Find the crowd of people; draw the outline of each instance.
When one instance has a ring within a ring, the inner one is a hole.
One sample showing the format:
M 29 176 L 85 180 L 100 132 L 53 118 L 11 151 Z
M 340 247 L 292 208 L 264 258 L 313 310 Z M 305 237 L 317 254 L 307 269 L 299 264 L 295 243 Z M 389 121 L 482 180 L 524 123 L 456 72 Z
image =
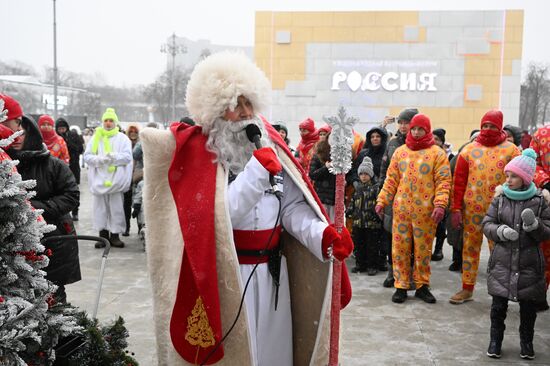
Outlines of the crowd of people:
M 408 290 L 415 289 L 415 296 L 429 303 L 437 302 L 430 290 L 430 262 L 442 260 L 445 239 L 452 247 L 452 261 L 449 270 L 463 273 L 461 289 L 448 300 L 454 305 L 473 300 L 484 233 L 487 238 L 490 250 L 488 290 L 493 297 L 491 312 L 491 341 L 487 354 L 491 357 L 500 357 L 508 300 L 519 301 L 521 322 L 520 332 L 521 356 L 528 359 L 535 357 L 532 343 L 536 312 L 548 310 L 547 293 L 550 276 L 549 224 L 546 212 L 550 199 L 550 178 L 546 156 L 548 149 L 550 126 L 541 127 L 533 136 L 515 126 L 503 125 L 503 113 L 497 110 L 488 111 L 481 119 L 479 130 L 472 131 L 469 141 L 454 154 L 443 128 L 432 129 L 431 119 L 414 108 L 407 108 L 396 117 L 386 117 L 381 124 L 370 129 L 359 148 L 353 147 L 353 166 L 346 179 L 351 192 L 346 198 L 346 216 L 353 239 L 355 264 L 351 271 L 375 276 L 379 271 L 388 271 L 383 287 L 396 287 L 391 300 L 397 303 L 406 302 Z M 330 173 L 330 125 L 316 128 L 312 119 L 308 118 L 299 124 L 301 139 L 296 150 L 296 157 L 309 176 L 320 199 L 332 220 L 334 215 L 335 176 Z M 395 121 L 399 125 L 395 136 L 390 138 L 385 126 Z M 288 132 L 281 122 L 275 126 L 288 144 Z
M 522 358 L 534 359 L 533 336 L 537 311 L 548 310 L 547 291 L 550 279 L 550 164 L 546 157 L 550 152 L 550 126 L 541 127 L 532 136 L 514 126 L 505 125 L 502 111 L 491 110 L 481 116 L 479 130 L 472 131 L 469 141 L 454 153 L 444 128 L 432 128 L 438 124 L 416 108 L 406 108 L 396 117 L 389 116 L 362 135 L 354 131 L 352 151 L 352 167 L 346 176 L 346 227 L 341 234 L 334 229 L 335 205 L 336 178 L 331 172 L 331 126 L 316 127 L 312 117 L 299 122 L 300 141 L 295 147 L 290 144 L 288 127 L 281 121 L 271 125 L 258 116 L 264 97 L 259 94 L 265 80 L 254 68 L 249 68 L 250 75 L 242 77 L 243 90 L 233 92 L 235 104 L 219 101 L 201 84 L 210 82 L 211 72 L 221 79 L 226 72 L 239 73 L 229 64 L 223 67 L 211 60 L 195 71 L 189 83 L 187 104 L 195 119 L 183 118 L 172 130 L 180 150 L 194 146 L 191 141 L 199 141 L 202 150 L 197 159 L 211 159 L 211 152 L 227 173 L 228 220 L 232 226 L 243 282 L 253 275 L 262 285 L 247 295 L 249 319 L 259 322 L 248 327 L 255 336 L 256 359 L 267 365 L 277 351 L 266 346 L 275 344 L 292 363 L 290 312 L 288 284 L 278 278 L 287 276 L 286 261 L 280 261 L 282 249 L 276 243 L 267 250 L 250 246 L 250 236 L 260 238 L 257 230 L 270 232 L 272 226 L 278 227 L 275 242 L 285 230 L 299 240 L 322 262 L 333 256 L 344 261 L 352 249 L 355 262 L 352 273 L 373 276 L 388 271 L 381 286 L 396 288 L 390 300 L 400 304 L 407 300 L 409 290 L 426 303 L 437 303 L 430 289 L 430 262 L 442 260 L 445 240 L 452 246 L 452 258 L 449 270 L 463 273 L 459 289 L 448 301 L 457 305 L 473 300 L 484 234 L 491 252 L 488 267 L 488 291 L 492 297 L 489 357 L 500 358 L 508 300 L 520 303 L 520 341 Z M 132 216 L 138 218 L 138 231 L 145 227 L 141 197 L 144 184 L 143 150 L 138 125 L 129 125 L 124 133 L 114 108 L 106 108 L 99 127 L 82 134 L 65 119 L 42 115 L 35 121 L 24 114 L 20 104 L 10 96 L 1 94 L 7 119 L 0 125 L 0 139 L 20 130 L 25 132 L 0 156 L 20 161 L 17 168 L 23 179 L 36 179 L 36 194 L 30 202 L 56 230 L 47 235 L 76 234 L 73 222 L 79 220 L 81 168 L 87 166 L 88 184 L 92 197 L 94 230 L 114 247 L 122 248 L 126 245 L 119 236 L 129 236 Z M 56 296 L 58 301 L 66 301 L 64 286 L 80 280 L 78 246 L 75 239 L 50 243 L 47 247 L 55 253 L 46 270 L 49 279 L 59 286 Z M 238 134 L 250 123 L 262 131 L 262 148 L 255 150 Z M 187 246 L 201 245 L 202 241 L 182 225 L 182 234 Z M 201 219 L 214 212 L 199 213 L 196 207 L 185 206 L 193 215 L 179 217 L 184 222 Z M 275 322 L 285 325 L 272 335 L 261 329 L 262 324 Z M 216 168 L 201 171 L 205 182 L 214 179 Z M 207 301 L 212 294 L 196 287 L 192 293 Z M 316 203 L 303 201 L 312 183 Z M 266 258 L 257 273 L 251 268 L 257 257 Z M 173 345 L 184 359 L 190 351 L 183 345 Z M 284 193 L 282 198 L 275 195 L 270 175 Z M 385 129 L 391 122 L 399 125 L 394 136 Z M 205 141 L 190 138 L 200 130 L 206 137 Z M 248 69 L 247 61 L 236 59 L 235 64 Z M 267 307 L 258 306 L 260 297 L 268 302 Z M 280 223 L 277 208 L 280 203 L 282 214 Z M 271 263 L 274 252 L 279 262 Z M 271 291 L 271 281 L 276 285 L 276 292 Z M 192 174 L 188 186 L 197 178 Z M 106 246 L 101 240 L 95 248 Z M 208 106 L 200 98 L 213 102 Z M 220 314 L 208 313 L 215 318 Z

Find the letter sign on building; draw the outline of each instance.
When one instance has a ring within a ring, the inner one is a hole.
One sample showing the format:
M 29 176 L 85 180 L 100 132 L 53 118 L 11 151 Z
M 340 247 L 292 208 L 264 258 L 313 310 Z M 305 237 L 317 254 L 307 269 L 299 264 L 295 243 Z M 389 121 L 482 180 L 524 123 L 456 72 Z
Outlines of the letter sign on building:
M 368 72 L 364 77 L 357 71 L 352 71 L 347 74 L 342 71 L 338 71 L 333 74 L 331 90 L 341 90 L 340 84 L 345 81 L 350 89 L 355 92 L 360 89 L 363 91 L 375 91 L 381 88 L 387 91 L 438 91 L 435 82 L 438 73 L 404 73 L 388 72 L 384 73 L 374 72 Z

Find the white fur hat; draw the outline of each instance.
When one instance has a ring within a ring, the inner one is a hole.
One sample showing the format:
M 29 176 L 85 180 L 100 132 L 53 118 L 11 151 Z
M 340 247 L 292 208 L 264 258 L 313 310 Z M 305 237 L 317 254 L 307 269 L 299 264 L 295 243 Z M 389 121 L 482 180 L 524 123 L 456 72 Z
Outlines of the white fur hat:
M 250 100 L 256 113 L 262 112 L 268 105 L 271 91 L 270 84 L 264 73 L 246 56 L 242 52 L 224 51 L 213 54 L 197 64 L 192 73 L 187 86 L 186 97 L 186 105 L 189 112 L 195 122 L 204 128 L 205 132 L 209 131 L 215 119 L 222 116 L 227 108 L 234 110 L 237 105 L 237 98 L 242 95 Z

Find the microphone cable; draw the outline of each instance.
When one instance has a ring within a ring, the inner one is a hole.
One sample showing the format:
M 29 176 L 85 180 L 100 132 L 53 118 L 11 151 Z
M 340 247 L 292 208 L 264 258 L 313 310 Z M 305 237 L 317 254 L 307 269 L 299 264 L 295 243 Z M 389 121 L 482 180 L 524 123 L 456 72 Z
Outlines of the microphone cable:
M 200 366 L 204 366 L 209 359 L 218 349 L 223 343 L 232 331 L 234 328 L 240 316 L 244 302 L 246 293 L 249 285 L 254 274 L 257 268 L 261 263 L 260 259 L 258 259 L 247 279 L 240 302 L 238 310 L 234 320 L 232 324 L 220 341 L 207 355 L 201 363 Z M 268 250 L 271 241 L 277 228 L 281 213 L 282 207 L 281 199 L 281 195 L 274 194 L 278 201 L 278 211 L 276 219 L 275 224 L 272 230 L 269 238 L 263 250 Z

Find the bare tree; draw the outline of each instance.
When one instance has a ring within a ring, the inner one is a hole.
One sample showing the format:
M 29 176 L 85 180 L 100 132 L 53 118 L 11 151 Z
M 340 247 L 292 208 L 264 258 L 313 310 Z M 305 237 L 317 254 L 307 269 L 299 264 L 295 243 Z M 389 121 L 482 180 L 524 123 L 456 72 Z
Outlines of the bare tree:
M 539 124 L 543 124 L 546 119 L 548 105 L 550 104 L 550 81 L 548 78 L 548 74 L 550 66 L 547 64 L 542 64 L 530 63 L 528 73 L 524 81 L 521 86 L 520 105 L 520 127 L 531 132 L 535 131 Z
M 171 68 L 160 74 L 154 82 L 144 87 L 142 93 L 148 102 L 154 107 L 156 120 L 166 122 L 170 121 L 171 111 L 171 103 L 172 73 Z M 174 78 L 175 82 L 176 108 L 176 115 L 184 117 L 187 113 L 187 112 L 184 106 L 185 98 L 185 93 L 190 74 L 190 70 L 183 70 L 176 67 Z
M 15 61 L 8 63 L 0 61 L 0 75 L 25 75 L 38 76 L 37 72 L 33 67 L 29 65 L 19 61 Z

